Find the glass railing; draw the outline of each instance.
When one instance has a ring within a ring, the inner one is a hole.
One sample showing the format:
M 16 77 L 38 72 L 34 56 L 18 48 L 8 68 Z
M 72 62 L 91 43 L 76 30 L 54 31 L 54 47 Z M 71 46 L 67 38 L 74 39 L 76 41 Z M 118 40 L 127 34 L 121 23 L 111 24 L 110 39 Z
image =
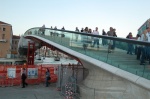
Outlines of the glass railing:
M 27 36 L 32 35 L 36 35 L 64 46 L 78 52 L 98 60 L 102 61 L 111 65 L 129 72 L 139 76 L 143 77 L 147 79 L 150 79 L 150 69 L 148 52 L 150 44 L 150 43 L 146 42 L 136 41 L 137 40 L 132 40 L 121 38 L 107 36 L 88 34 L 90 33 L 85 33 L 72 31 L 54 30 L 55 29 L 46 28 L 42 30 L 41 28 L 32 28 L 28 30 L 27 30 L 24 35 Z M 141 65 L 141 59 L 143 59 L 143 63 Z

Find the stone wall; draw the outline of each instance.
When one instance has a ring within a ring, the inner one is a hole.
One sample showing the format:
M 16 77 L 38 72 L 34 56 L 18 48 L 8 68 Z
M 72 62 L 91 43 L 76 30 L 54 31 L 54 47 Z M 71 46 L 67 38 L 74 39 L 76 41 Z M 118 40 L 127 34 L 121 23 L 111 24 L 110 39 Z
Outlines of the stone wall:
M 85 68 L 88 68 L 89 72 L 88 76 L 85 79 L 82 83 L 80 87 L 81 99 L 150 99 L 150 90 L 147 89 L 142 87 L 141 86 L 134 83 L 130 81 L 120 77 L 107 71 L 102 69 L 99 67 L 93 65 L 93 64 L 86 62 L 82 60 L 82 64 L 83 63 Z

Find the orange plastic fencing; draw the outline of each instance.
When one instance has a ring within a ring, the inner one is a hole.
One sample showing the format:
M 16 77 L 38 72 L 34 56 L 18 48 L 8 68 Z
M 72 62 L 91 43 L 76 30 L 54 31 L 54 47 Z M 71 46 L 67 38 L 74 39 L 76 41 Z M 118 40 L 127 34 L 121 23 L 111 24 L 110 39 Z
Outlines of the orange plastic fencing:
M 0 65 L 0 86 L 4 87 L 7 86 L 21 85 L 21 80 L 22 68 L 25 68 L 26 69 L 26 73 L 27 77 L 26 82 L 29 84 L 39 84 L 45 82 L 45 76 L 46 68 L 48 68 L 50 72 L 51 80 L 48 82 L 55 83 L 56 83 L 58 78 L 57 79 L 57 75 L 55 74 L 57 66 L 58 65 L 27 65 L 29 66 L 25 65 L 14 65 L 16 66 L 8 65 Z M 31 75 L 34 74 L 36 75 Z

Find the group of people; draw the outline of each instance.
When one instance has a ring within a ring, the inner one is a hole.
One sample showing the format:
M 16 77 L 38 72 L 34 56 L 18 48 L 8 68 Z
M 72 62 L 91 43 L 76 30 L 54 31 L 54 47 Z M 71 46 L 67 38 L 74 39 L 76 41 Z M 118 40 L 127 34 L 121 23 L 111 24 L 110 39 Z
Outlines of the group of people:
M 150 65 L 150 47 L 142 45 L 140 45 L 136 44 L 135 49 L 135 55 L 136 53 L 137 57 L 136 56 L 137 60 L 140 60 L 140 65 L 144 65 L 146 62 L 146 60 L 148 60 Z M 150 27 L 147 27 L 145 31 L 141 34 L 137 34 L 136 38 L 134 38 L 131 32 L 128 34 L 126 38 L 130 39 L 134 39 L 138 41 L 150 42 Z M 128 47 L 127 54 L 128 54 L 132 55 L 134 50 L 134 47 L 132 43 L 128 43 Z
M 143 65 L 147 62 L 145 61 L 148 60 L 150 65 L 150 48 L 149 46 L 137 45 L 137 59 L 140 59 L 140 64 Z M 137 35 L 137 40 L 139 41 L 150 42 L 150 27 L 146 27 L 148 28 L 140 35 Z
M 81 36 L 81 41 L 83 42 L 83 46 L 85 49 L 88 45 L 89 44 L 92 46 L 90 47 L 94 47 L 96 44 L 98 49 L 99 47 L 99 38 L 97 37 L 89 37 L 82 35 Z M 92 29 L 87 27 L 83 28 L 80 30 L 79 29 L 77 26 L 75 29 L 76 32 L 80 32 L 93 34 L 96 35 L 100 35 L 100 31 L 99 33 L 98 27 L 94 28 L 96 29 L 92 31 Z M 112 52 L 115 48 L 115 41 L 114 40 L 110 40 L 102 39 L 102 44 L 103 46 L 108 45 L 109 45 L 109 51 L 107 52 Z M 102 34 L 101 35 L 108 36 L 117 37 L 116 30 L 115 28 L 111 27 L 110 26 L 110 30 L 107 32 L 106 33 L 104 29 L 102 30 Z M 75 34 L 75 41 L 78 41 L 79 35 L 80 34 Z M 54 28 L 51 26 L 51 29 L 56 29 L 57 29 L 56 25 Z M 61 29 L 61 30 L 65 30 L 64 25 Z
M 26 83 L 27 75 L 26 74 L 26 70 L 27 69 L 23 68 L 21 77 L 22 83 L 22 88 L 25 88 L 25 86 L 28 86 L 28 83 Z M 46 68 L 45 77 L 45 83 L 46 87 L 48 87 L 50 83 L 49 84 L 49 80 L 51 80 L 50 72 L 48 68 Z
M 86 36 L 82 36 L 81 39 L 81 41 L 88 43 L 91 43 L 91 47 L 94 47 L 96 44 L 98 49 L 99 47 L 99 38 L 98 37 L 94 37 L 88 38 Z M 82 28 L 80 32 L 78 28 L 79 27 L 76 27 L 75 31 L 78 32 L 90 33 L 96 35 L 100 35 L 98 28 L 99 27 L 94 28 L 96 29 L 92 31 L 92 29 L 87 27 L 84 28 L 86 29 Z M 109 40 L 109 41 L 105 39 L 102 39 L 102 44 L 103 46 L 108 45 L 109 45 L 109 52 L 113 52 L 111 51 L 115 49 L 115 41 L 113 40 Z M 110 27 L 110 30 L 106 33 L 104 29 L 102 31 L 102 35 L 107 36 L 117 37 L 116 30 L 115 28 Z M 77 41 L 78 40 L 78 36 L 80 35 L 76 34 L 75 35 L 75 40 Z M 93 43 L 92 45 L 92 41 L 93 39 Z
M 96 44 L 98 49 L 99 47 L 99 38 L 95 37 L 90 37 L 83 35 L 81 35 L 81 40 L 83 43 L 83 47 L 86 48 L 87 47 L 87 43 L 88 43 L 92 46 L 90 47 L 94 47 Z M 98 27 L 94 28 L 96 29 L 92 31 L 90 28 L 86 27 L 85 28 L 85 29 L 82 28 L 81 32 L 88 33 L 90 33 L 91 35 L 91 33 L 95 35 L 99 35 Z M 75 40 L 77 41 L 78 40 L 78 36 L 80 35 L 76 34 L 75 35 Z M 77 26 L 75 31 L 78 32 L 80 31 L 78 29 Z M 93 44 L 92 42 L 93 39 Z
M 91 47 L 94 47 L 96 44 L 98 49 L 99 47 L 99 38 L 90 36 L 88 37 L 83 35 L 81 36 L 81 40 L 83 43 L 83 47 L 85 48 L 87 47 L 87 43 L 91 45 Z M 149 57 L 149 54 L 146 54 L 148 53 L 149 47 L 144 48 L 143 46 L 141 49 L 141 45 L 139 48 L 138 44 L 135 48 L 136 52 L 135 50 L 135 54 L 137 54 L 137 59 L 139 59 L 139 56 L 141 61 L 142 59 L 141 64 L 145 63 L 144 62 L 143 60 L 144 58 L 142 57 L 146 57 L 143 55 L 147 55 L 145 56 Z M 139 33 L 136 38 L 134 37 L 133 36 L 131 32 L 128 34 L 126 38 L 129 39 L 135 39 L 140 41 L 150 41 L 147 38 L 148 38 L 148 34 L 150 30 L 148 27 L 143 33 L 144 34 L 139 35 Z M 103 46 L 108 45 L 108 52 L 113 52 L 113 51 L 115 48 L 115 40 L 109 40 L 102 38 L 102 44 Z M 76 32 L 80 32 L 93 34 L 96 35 L 100 35 L 100 31 L 99 33 L 98 27 L 94 28 L 96 29 L 92 31 L 92 29 L 87 27 L 83 28 L 80 31 L 78 27 L 76 27 L 75 30 Z M 102 31 L 102 34 L 101 35 L 108 36 L 117 37 L 116 30 L 115 28 L 111 27 L 110 28 L 108 32 L 105 32 L 104 28 Z M 132 43 L 128 43 L 128 45 L 127 54 L 128 54 L 132 55 L 133 53 L 134 47 Z M 78 41 L 79 35 L 80 34 L 75 34 L 75 41 Z M 51 25 L 51 29 L 58 29 L 57 28 L 56 26 L 53 28 Z M 61 29 L 61 30 L 65 30 L 65 29 L 64 25 Z M 45 28 L 45 25 L 43 25 L 42 28 Z M 143 53 L 147 53 L 145 54 L 141 54 Z M 139 54 L 140 52 L 140 56 Z M 146 40 L 145 39 L 146 37 Z

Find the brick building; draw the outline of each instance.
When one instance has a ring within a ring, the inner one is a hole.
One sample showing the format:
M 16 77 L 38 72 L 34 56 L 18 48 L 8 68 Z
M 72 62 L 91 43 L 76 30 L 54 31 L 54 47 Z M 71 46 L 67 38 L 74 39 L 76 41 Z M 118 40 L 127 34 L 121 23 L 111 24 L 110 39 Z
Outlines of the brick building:
M 12 26 L 10 24 L 0 21 L 0 58 L 9 58 L 7 57 L 11 56 L 11 52 L 12 38 L 13 33 L 12 30 Z

